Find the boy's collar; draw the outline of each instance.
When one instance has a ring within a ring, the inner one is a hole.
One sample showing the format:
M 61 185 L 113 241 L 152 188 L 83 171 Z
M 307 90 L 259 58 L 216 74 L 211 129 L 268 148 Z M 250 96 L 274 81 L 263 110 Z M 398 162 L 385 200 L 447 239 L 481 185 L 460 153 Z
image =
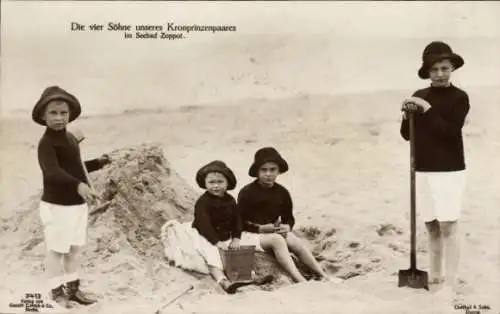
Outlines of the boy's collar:
M 431 82 L 430 87 L 433 88 L 440 88 L 438 89 L 450 88 L 454 86 L 452 82 L 451 82 L 446 86 L 434 86 Z
M 220 196 L 216 195 L 215 195 L 211 193 L 206 190 L 205 193 L 210 197 L 221 199 L 227 196 L 228 194 L 226 190 L 223 195 Z
M 66 128 L 59 130 L 55 130 L 49 127 L 46 127 L 46 133 L 50 135 L 65 135 L 67 133 L 67 129 Z
M 256 181 L 254 181 L 256 185 L 263 189 L 269 189 L 273 188 L 276 184 L 276 182 L 272 182 L 274 183 L 270 186 L 265 185 L 261 183 L 259 179 L 258 178 L 254 180 Z

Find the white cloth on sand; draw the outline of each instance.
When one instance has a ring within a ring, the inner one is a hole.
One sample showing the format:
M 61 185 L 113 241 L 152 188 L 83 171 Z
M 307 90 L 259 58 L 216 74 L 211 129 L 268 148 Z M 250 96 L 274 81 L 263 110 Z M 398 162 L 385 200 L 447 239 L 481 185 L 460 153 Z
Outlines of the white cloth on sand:
M 176 220 L 169 220 L 161 227 L 161 238 L 164 248 L 164 253 L 167 260 L 173 262 L 174 266 L 187 270 L 205 274 L 209 273 L 208 267 L 204 259 L 198 251 L 197 245 L 196 243 L 197 233 L 195 229 L 191 227 L 192 222 L 187 222 L 181 223 Z
M 88 206 L 86 203 L 79 205 L 69 205 L 71 206 L 59 205 L 40 201 L 39 208 L 40 217 L 44 230 L 44 238 L 48 250 L 55 251 L 61 253 L 68 253 L 72 245 L 81 246 L 85 245 L 87 238 L 88 214 Z
M 423 221 L 428 222 L 433 220 L 444 221 L 455 221 L 459 219 L 461 214 L 463 194 L 465 189 L 466 179 L 466 171 L 454 171 L 452 172 L 416 172 L 416 200 L 417 214 Z

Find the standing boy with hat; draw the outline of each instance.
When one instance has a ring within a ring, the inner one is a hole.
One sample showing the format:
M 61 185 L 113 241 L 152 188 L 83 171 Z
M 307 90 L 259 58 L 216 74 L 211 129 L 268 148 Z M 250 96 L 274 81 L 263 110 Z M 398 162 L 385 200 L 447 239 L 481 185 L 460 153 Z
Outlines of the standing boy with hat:
M 97 199 L 97 195 L 89 186 L 88 180 L 82 163 L 78 141 L 74 135 L 66 130 L 68 123 L 76 119 L 81 113 L 81 107 L 79 102 L 74 96 L 57 86 L 52 86 L 45 89 L 32 112 L 32 118 L 37 124 L 47 127 L 38 144 L 38 160 L 43 176 L 43 192 L 40 204 L 40 216 L 44 229 L 44 235 L 47 248 L 47 252 L 45 268 L 50 278 L 49 283 L 51 287 L 51 298 L 64 307 L 68 307 L 70 300 L 86 305 L 96 303 L 84 295 L 79 288 L 80 282 L 77 272 L 78 263 L 77 256 L 80 247 L 86 243 L 88 215 L 88 208 L 87 203 L 94 203 Z M 104 155 L 100 158 L 84 162 L 88 172 L 97 170 L 109 163 L 109 159 Z
M 407 142 L 409 138 L 409 125 L 408 112 L 415 112 L 415 157 L 417 192 L 420 216 L 424 221 L 429 234 L 430 272 L 430 284 L 439 284 L 445 282 L 445 289 L 441 290 L 451 294 L 455 285 L 459 254 L 458 222 L 462 205 L 462 198 L 465 186 L 465 164 L 462 131 L 470 107 L 467 93 L 451 84 L 450 79 L 453 71 L 463 66 L 464 62 L 463 58 L 457 54 L 444 42 L 436 41 L 426 46 L 423 53 L 423 63 L 417 74 L 422 79 L 431 79 L 430 87 L 418 90 L 409 98 L 405 99 L 402 106 L 403 118 L 400 130 L 401 135 Z M 442 279 L 443 248 L 446 271 L 446 280 Z
M 288 171 L 288 164 L 274 148 L 266 147 L 257 151 L 254 158 L 254 162 L 249 169 L 249 175 L 257 179 L 241 189 L 238 196 L 238 206 L 243 222 L 243 236 L 251 238 L 264 249 L 273 251 L 278 261 L 297 283 L 306 281 L 295 265 L 290 254 L 290 249 L 298 256 L 300 260 L 314 271 L 323 279 L 328 280 L 327 274 L 321 268 L 311 253 L 291 231 L 295 223 L 292 199 L 287 189 L 275 181 L 278 175 Z
M 239 248 L 242 228 L 240 215 L 239 215 L 234 197 L 227 193 L 227 190 L 233 190 L 236 186 L 236 179 L 232 170 L 226 166 L 224 162 L 217 160 L 206 165 L 199 169 L 196 175 L 196 181 L 201 188 L 207 191 L 199 197 L 195 204 L 194 221 L 192 227 L 198 231 L 199 235 L 197 243 L 198 250 L 205 260 L 208 266 L 210 274 L 219 285 L 227 292 L 231 294 L 235 293 L 237 288 L 255 283 L 251 281 L 245 282 L 230 282 L 224 273 L 222 260 L 218 249 L 235 249 Z

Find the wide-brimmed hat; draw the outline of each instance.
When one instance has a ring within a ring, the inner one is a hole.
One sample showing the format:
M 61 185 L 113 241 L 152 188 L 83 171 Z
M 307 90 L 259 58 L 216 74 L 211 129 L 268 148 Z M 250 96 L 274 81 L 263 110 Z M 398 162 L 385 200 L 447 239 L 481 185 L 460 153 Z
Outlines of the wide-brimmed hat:
M 450 46 L 444 42 L 438 41 L 433 41 L 425 47 L 422 57 L 422 65 L 418 71 L 418 76 L 423 79 L 429 79 L 429 70 L 431 66 L 437 62 L 447 59 L 451 62 L 455 70 L 463 66 L 464 64 L 464 59 L 459 55 L 453 52 Z
M 68 104 L 69 108 L 69 122 L 75 120 L 81 113 L 81 106 L 79 102 L 76 97 L 66 91 L 58 86 L 50 86 L 44 90 L 40 98 L 37 102 L 32 111 L 32 120 L 41 125 L 46 125 L 46 122 L 42 118 L 47 105 L 49 103 L 54 100 L 63 100 Z
M 249 175 L 252 177 L 258 177 L 258 171 L 261 166 L 267 162 L 273 162 L 277 164 L 279 168 L 280 173 L 284 173 L 289 169 L 288 165 L 286 161 L 278 152 L 275 148 L 271 147 L 265 147 L 260 149 L 255 153 L 254 160 L 253 164 L 249 167 Z
M 235 188 L 237 183 L 236 177 L 233 172 L 224 162 L 219 160 L 215 160 L 202 167 L 197 171 L 196 176 L 196 182 L 201 188 L 206 189 L 205 180 L 206 177 L 209 173 L 216 172 L 220 173 L 224 175 L 228 181 L 228 185 L 227 190 L 231 190 Z

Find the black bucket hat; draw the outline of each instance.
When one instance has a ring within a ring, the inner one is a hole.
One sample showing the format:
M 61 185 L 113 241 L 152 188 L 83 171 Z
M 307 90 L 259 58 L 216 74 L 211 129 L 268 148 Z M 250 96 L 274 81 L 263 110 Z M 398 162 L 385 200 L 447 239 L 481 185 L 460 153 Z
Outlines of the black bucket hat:
M 224 162 L 219 160 L 215 160 L 202 167 L 197 171 L 196 176 L 196 182 L 201 188 L 206 189 L 205 180 L 206 177 L 209 173 L 216 172 L 220 173 L 224 175 L 228 181 L 228 190 L 232 190 L 236 187 L 237 181 L 235 176 L 233 172 Z
M 255 153 L 254 160 L 253 164 L 249 167 L 249 175 L 252 177 L 258 177 L 258 171 L 261 166 L 267 162 L 273 162 L 277 164 L 279 168 L 280 173 L 284 173 L 288 171 L 289 167 L 286 161 L 278 152 L 275 148 L 271 147 L 265 147 L 260 149 Z
M 69 122 L 75 120 L 81 113 L 81 106 L 79 102 L 76 97 L 66 91 L 58 86 L 50 86 L 44 90 L 40 98 L 37 102 L 32 111 L 32 119 L 38 124 L 46 126 L 46 122 L 42 118 L 47 105 L 49 103 L 54 100 L 62 100 L 68 103 L 69 109 Z
M 447 59 L 451 62 L 455 70 L 463 66 L 464 64 L 464 59 L 459 55 L 453 52 L 450 46 L 444 42 L 438 41 L 433 41 L 425 47 L 422 57 L 422 65 L 418 71 L 418 76 L 422 79 L 429 79 L 429 70 L 431 66 L 437 62 Z

